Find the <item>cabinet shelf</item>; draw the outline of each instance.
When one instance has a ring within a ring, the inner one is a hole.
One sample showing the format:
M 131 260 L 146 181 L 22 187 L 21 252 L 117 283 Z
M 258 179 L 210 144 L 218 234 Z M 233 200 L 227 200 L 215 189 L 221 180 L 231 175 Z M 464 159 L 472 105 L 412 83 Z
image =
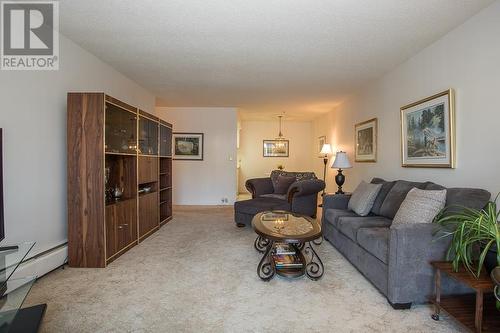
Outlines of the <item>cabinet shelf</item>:
M 110 155 L 127 156 L 136 156 L 136 154 L 134 153 L 126 153 L 114 152 L 106 151 L 105 153 L 106 155 Z
M 106 202 L 106 206 L 114 205 L 117 204 L 137 199 L 134 197 L 127 197 L 125 198 L 115 199 L 107 200 Z

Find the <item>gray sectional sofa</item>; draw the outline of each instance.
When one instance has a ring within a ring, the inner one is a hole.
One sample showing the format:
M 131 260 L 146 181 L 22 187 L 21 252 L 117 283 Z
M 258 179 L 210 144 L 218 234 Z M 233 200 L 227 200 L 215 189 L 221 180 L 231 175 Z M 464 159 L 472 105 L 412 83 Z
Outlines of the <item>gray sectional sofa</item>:
M 428 223 L 416 224 L 404 224 L 391 227 L 392 220 L 408 192 L 413 188 L 432 190 L 444 189 L 444 187 L 430 182 L 413 182 L 401 180 L 389 182 L 379 178 L 373 178 L 372 183 L 383 184 L 370 214 L 364 218 L 347 209 L 350 195 L 328 195 L 323 198 L 322 228 L 324 237 L 338 250 L 383 294 L 395 309 L 411 308 L 411 303 L 420 303 L 428 301 L 434 290 L 433 270 L 429 264 L 430 261 L 445 259 L 450 240 L 436 240 L 434 233 L 437 225 Z M 484 207 L 492 195 L 487 191 L 480 189 L 456 188 L 447 188 L 446 206 L 457 205 L 480 209 Z M 442 285 L 443 293 L 461 293 L 467 290 L 454 281 L 443 278 Z

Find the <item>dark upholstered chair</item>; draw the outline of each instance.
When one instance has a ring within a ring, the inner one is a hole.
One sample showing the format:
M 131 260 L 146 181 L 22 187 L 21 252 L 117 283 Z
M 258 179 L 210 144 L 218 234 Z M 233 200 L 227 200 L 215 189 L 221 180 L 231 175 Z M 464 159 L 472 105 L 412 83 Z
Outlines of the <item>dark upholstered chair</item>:
M 316 217 L 317 209 L 317 196 L 325 187 L 324 181 L 318 179 L 313 172 L 290 172 L 273 170 L 270 177 L 264 178 L 258 178 L 247 180 L 245 185 L 247 189 L 252 195 L 252 199 L 236 202 L 234 206 L 235 212 L 235 222 L 238 227 L 250 226 L 252 218 L 259 212 L 274 210 L 284 210 L 313 217 Z M 279 175 L 296 177 L 296 181 L 290 185 L 287 194 L 275 194 L 274 189 L 273 182 L 276 182 Z

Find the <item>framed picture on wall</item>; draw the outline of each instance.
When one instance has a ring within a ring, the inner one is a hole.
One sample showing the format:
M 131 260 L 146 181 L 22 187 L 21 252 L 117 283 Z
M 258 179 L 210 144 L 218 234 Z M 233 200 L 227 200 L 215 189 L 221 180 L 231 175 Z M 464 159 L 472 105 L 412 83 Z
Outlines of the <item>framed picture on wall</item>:
M 378 122 L 377 117 L 369 120 L 359 123 L 355 125 L 355 162 L 376 162 L 377 158 L 377 138 Z
M 455 135 L 454 112 L 454 91 L 450 89 L 408 105 L 401 108 L 401 145 L 402 167 L 420 167 L 455 168 Z
M 325 155 L 320 154 L 321 151 L 323 146 L 326 142 L 326 136 L 320 136 L 318 139 L 318 151 L 317 149 L 318 155 L 319 157 L 323 157 Z
M 263 140 L 263 157 L 289 157 L 289 140 Z
M 177 132 L 172 134 L 173 146 L 172 152 L 174 160 L 195 160 L 199 161 L 203 160 L 204 138 L 204 133 L 181 133 Z

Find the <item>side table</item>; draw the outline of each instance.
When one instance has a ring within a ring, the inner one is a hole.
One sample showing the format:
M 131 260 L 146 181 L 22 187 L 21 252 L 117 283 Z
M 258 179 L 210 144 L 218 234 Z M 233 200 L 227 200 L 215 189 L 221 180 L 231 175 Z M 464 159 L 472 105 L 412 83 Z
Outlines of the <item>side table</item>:
M 435 307 L 435 312 L 431 318 L 438 321 L 440 317 L 440 311 L 443 310 L 467 328 L 473 332 L 498 332 L 500 327 L 500 314 L 495 306 L 495 298 L 493 294 L 494 285 L 488 274 L 483 270 L 479 278 L 474 277 L 471 273 L 462 267 L 458 272 L 454 272 L 451 262 L 436 261 L 430 263 L 435 269 L 435 297 L 432 301 Z M 441 296 L 441 274 L 443 273 L 457 281 L 466 285 L 474 290 L 476 294 Z

